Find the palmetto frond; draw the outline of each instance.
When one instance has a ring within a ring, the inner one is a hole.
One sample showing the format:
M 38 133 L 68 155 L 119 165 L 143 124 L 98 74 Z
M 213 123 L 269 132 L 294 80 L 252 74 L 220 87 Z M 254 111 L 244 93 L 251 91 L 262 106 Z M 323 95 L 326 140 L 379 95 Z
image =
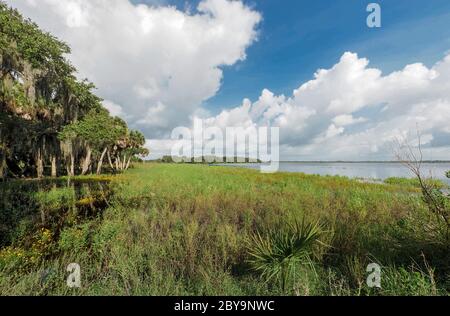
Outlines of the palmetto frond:
M 271 281 L 274 279 L 281 278 L 283 290 L 285 286 L 287 279 L 295 264 L 299 263 L 310 264 L 313 253 L 314 246 L 319 243 L 319 239 L 323 232 L 321 225 L 317 223 L 306 223 L 303 219 L 302 223 L 297 221 L 282 228 L 270 231 L 264 235 L 259 232 L 250 237 L 247 247 L 249 257 L 248 261 L 253 271 L 260 273 L 261 277 L 267 282 Z

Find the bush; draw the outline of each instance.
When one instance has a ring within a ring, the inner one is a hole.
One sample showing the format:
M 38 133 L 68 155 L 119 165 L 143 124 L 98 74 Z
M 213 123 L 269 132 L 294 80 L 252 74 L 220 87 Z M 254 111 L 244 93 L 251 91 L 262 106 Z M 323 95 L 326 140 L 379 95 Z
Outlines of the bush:
M 318 223 L 311 224 L 304 221 L 301 223 L 297 222 L 290 224 L 271 230 L 264 236 L 259 233 L 251 236 L 248 245 L 248 253 L 249 257 L 248 262 L 251 266 L 252 270 L 257 272 L 267 282 L 274 280 L 278 280 L 281 284 L 282 291 L 285 292 L 289 278 L 291 278 L 296 266 L 305 264 L 309 265 L 313 265 L 312 258 L 314 255 L 314 248 L 318 243 L 323 231 L 321 227 Z

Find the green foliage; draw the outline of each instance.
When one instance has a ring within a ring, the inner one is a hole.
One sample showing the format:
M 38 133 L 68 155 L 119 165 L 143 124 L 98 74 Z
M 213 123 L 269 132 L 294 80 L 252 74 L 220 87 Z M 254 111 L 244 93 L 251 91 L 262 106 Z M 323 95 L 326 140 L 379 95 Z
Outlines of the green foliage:
M 381 294 L 389 296 L 406 296 L 412 293 L 416 296 L 433 296 L 443 294 L 438 292 L 434 278 L 434 274 L 432 270 L 424 272 L 416 267 L 406 268 L 402 267 L 398 268 L 394 267 L 389 267 L 382 270 L 383 272 Z
M 46 69 L 48 72 L 53 71 L 57 73 L 61 71 L 70 72 L 73 70 L 64 59 L 62 55 L 70 53 L 70 48 L 65 44 L 47 33 L 43 33 L 36 24 L 24 19 L 17 10 L 8 8 L 6 4 L 0 1 L 0 28 L 4 45 L 10 39 L 14 39 L 14 43 L 20 55 L 25 59 L 31 62 L 34 68 Z M 7 45 L 1 47 L 7 47 Z
M 287 224 L 287 227 L 279 227 L 272 230 L 265 236 L 258 233 L 250 237 L 248 248 L 248 254 L 250 258 L 248 261 L 254 271 L 258 272 L 265 281 L 269 282 L 275 279 L 280 281 L 283 292 L 285 292 L 288 280 L 292 275 L 299 264 L 312 264 L 312 259 L 314 247 L 319 243 L 319 239 L 323 231 L 319 224 L 314 224 L 296 221 L 292 224 Z
M 65 57 L 71 52 L 68 46 L 51 35 L 40 30 L 36 24 L 22 17 L 18 11 L 10 8 L 0 0 L 0 142 L 2 150 L 0 157 L 0 179 L 6 177 L 39 176 L 60 174 L 66 172 L 72 176 L 77 172 L 85 173 L 94 170 L 94 164 L 100 165 L 96 172 L 101 172 L 102 161 L 98 161 L 105 147 L 109 147 L 113 160 L 121 163 L 121 170 L 126 169 L 129 165 L 122 153 L 125 149 L 127 159 L 140 155 L 147 155 L 149 151 L 143 148 L 145 141 L 140 133 L 130 131 L 123 120 L 111 117 L 101 104 L 102 100 L 94 94 L 95 85 L 87 80 L 77 81 L 75 74 L 76 70 Z M 91 162 L 92 150 L 96 161 Z M 52 161 L 51 168 L 44 168 Z
M 69 251 L 79 252 L 89 248 L 89 238 L 91 231 L 91 223 L 87 223 L 73 227 L 69 227 L 63 230 L 60 235 L 59 239 L 58 244 L 59 249 L 63 252 L 71 252 Z
M 127 131 L 127 127 L 124 122 L 116 118 L 111 117 L 106 110 L 102 109 L 103 110 L 92 110 L 81 120 L 65 126 L 58 136 L 62 140 L 73 140 L 77 138 L 80 138 L 94 148 L 100 151 L 102 149 L 106 146 L 112 146 L 120 139 L 126 137 Z

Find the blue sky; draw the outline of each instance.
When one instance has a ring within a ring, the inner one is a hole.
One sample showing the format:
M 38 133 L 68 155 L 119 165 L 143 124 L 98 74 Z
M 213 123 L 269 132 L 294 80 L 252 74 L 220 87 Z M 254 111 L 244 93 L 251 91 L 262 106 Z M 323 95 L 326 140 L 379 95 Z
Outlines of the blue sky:
M 392 141 L 415 133 L 420 126 L 426 159 L 450 159 L 450 4 L 449 0 L 378 0 L 382 10 L 382 28 L 368 28 L 366 6 L 375 0 L 213 0 L 192 1 L 172 0 L 66 0 L 62 2 L 51 0 L 30 1 L 5 0 L 41 27 L 67 42 L 72 48 L 70 59 L 79 71 L 80 78 L 86 77 L 95 83 L 107 109 L 144 133 L 154 158 L 169 153 L 174 143 L 170 136 L 174 128 L 182 126 L 192 127 L 194 117 L 202 117 L 208 125 L 223 128 L 237 126 L 248 128 L 274 126 L 280 127 L 280 157 L 285 160 L 392 160 Z
M 259 40 L 248 48 L 246 60 L 224 69 L 224 77 L 222 87 L 217 95 L 203 104 L 213 112 L 223 108 L 239 105 L 244 97 L 256 100 L 264 88 L 269 88 L 273 93 L 289 95 L 302 83 L 312 78 L 313 73 L 320 68 L 328 68 L 336 63 L 345 51 L 351 51 L 369 59 L 372 65 L 386 73 L 400 69 L 406 64 L 420 62 L 430 66 L 442 58 L 450 46 L 450 0 L 392 0 L 376 1 L 382 7 L 382 29 L 371 29 L 366 26 L 367 4 L 375 1 L 353 0 L 321 0 L 317 1 L 305 0 L 283 1 L 277 0 L 243 1 L 262 14 L 263 20 L 259 27 Z M 186 7 L 195 8 L 199 1 L 167 0 L 158 3 L 173 5 L 183 11 Z M 155 1 L 135 1 L 135 3 L 155 3 Z

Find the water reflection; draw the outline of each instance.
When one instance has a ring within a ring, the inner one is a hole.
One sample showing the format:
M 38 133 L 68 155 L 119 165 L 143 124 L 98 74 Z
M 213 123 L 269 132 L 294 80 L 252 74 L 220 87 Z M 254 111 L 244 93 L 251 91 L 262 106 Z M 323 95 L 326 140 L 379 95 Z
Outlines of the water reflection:
M 109 181 L 49 179 L 44 180 L 19 180 L 0 183 L 0 248 L 22 242 L 36 231 L 43 228 L 49 229 L 57 235 L 64 226 L 74 225 L 88 219 L 101 215 L 101 211 L 107 206 L 110 194 Z

